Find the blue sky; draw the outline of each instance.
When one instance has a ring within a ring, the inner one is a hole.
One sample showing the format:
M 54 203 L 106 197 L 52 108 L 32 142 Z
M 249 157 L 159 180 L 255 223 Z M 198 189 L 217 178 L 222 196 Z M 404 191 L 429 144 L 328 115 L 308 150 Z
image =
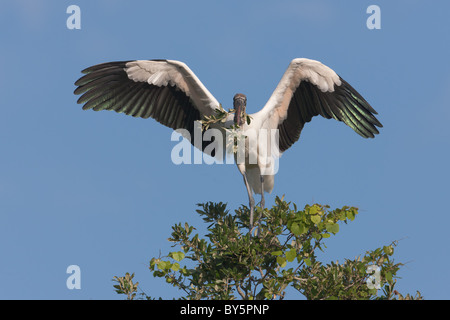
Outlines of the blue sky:
M 142 289 L 151 296 L 176 297 L 180 293 L 161 280 L 153 278 L 147 268 L 149 259 L 170 250 L 169 238 L 172 224 L 185 221 L 197 226 L 203 223 L 195 212 L 197 202 L 226 201 L 231 210 L 248 201 L 239 171 L 232 165 L 174 165 L 169 158 L 175 143 L 170 140 L 171 130 L 150 119 L 142 120 L 110 112 L 82 111 L 73 93 L 81 69 L 98 63 L 117 60 L 164 58 L 185 61 L 225 108 L 230 108 L 235 92 L 244 92 L 248 98 L 248 113 L 262 109 L 292 58 L 303 57 L 319 60 L 332 68 L 359 91 L 378 112 L 384 127 L 375 139 L 365 140 L 338 121 L 316 118 L 306 126 L 299 141 L 282 156 L 273 194 L 266 196 L 266 203 L 272 206 L 275 195 L 282 195 L 299 206 L 315 202 L 336 207 L 347 205 L 360 207 L 360 215 L 329 242 L 324 261 L 343 260 L 401 239 L 395 253 L 396 261 L 407 263 L 401 270 L 397 291 L 414 294 L 417 289 L 428 299 L 449 299 L 449 235 L 450 217 L 446 202 L 449 198 L 450 81 L 449 1 L 347 1 L 343 4 L 332 1 L 65 1 L 3 1 L 0 13 L 0 111 L 0 273 L 2 280 L 0 299 L 117 299 L 111 278 L 134 271 Z M 66 28 L 67 7 L 73 3 L 81 7 L 81 31 Z M 366 8 L 373 3 L 381 8 L 381 30 L 368 30 Z M 81 290 L 68 290 L 66 268 L 74 264 L 81 267 Z

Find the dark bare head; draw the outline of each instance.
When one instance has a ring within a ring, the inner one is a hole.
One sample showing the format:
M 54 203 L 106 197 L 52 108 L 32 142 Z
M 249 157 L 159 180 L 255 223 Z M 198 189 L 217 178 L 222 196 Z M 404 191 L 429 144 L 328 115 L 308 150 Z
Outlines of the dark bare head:
M 233 101 L 233 106 L 235 110 L 234 122 L 236 125 L 241 126 L 245 123 L 246 113 L 245 114 L 247 98 L 244 94 L 239 93 L 234 96 Z

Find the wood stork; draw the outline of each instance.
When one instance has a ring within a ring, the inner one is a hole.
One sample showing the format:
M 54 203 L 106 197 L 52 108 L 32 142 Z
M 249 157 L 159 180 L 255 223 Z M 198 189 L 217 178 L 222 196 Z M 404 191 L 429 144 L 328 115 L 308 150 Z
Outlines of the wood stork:
M 271 153 L 279 156 L 297 141 L 305 124 L 315 116 L 320 115 L 328 119 L 332 118 L 343 122 L 364 138 L 373 138 L 382 124 L 374 117 L 377 113 L 357 91 L 330 68 L 317 61 L 304 58 L 292 60 L 269 100 L 259 112 L 250 115 L 251 122 L 246 121 L 246 95 L 237 93 L 232 101 L 236 113 L 228 115 L 225 122 L 215 124 L 215 128 L 227 128 L 234 123 L 240 130 L 247 131 L 251 129 L 258 135 L 268 134 L 268 130 L 277 129 L 275 148 L 269 143 L 270 137 L 253 147 L 246 144 L 245 161 L 237 164 L 244 181 L 248 193 L 250 208 L 250 231 L 252 228 L 255 203 L 252 193 L 261 194 L 261 207 L 264 207 L 264 192 L 271 192 L 274 186 L 274 176 L 269 169 L 273 169 L 273 161 L 264 161 L 268 154 L 267 149 L 272 147 Z M 84 105 L 82 109 L 111 110 L 136 117 L 147 118 L 152 117 L 164 125 L 174 129 L 186 129 L 189 133 L 194 134 L 194 122 L 215 114 L 216 110 L 223 110 L 219 103 L 186 64 L 172 60 L 135 60 L 103 63 L 88 68 L 82 71 L 85 75 L 74 83 L 77 87 L 74 93 L 82 95 L 77 102 Z M 247 161 L 253 153 L 258 160 L 254 164 Z

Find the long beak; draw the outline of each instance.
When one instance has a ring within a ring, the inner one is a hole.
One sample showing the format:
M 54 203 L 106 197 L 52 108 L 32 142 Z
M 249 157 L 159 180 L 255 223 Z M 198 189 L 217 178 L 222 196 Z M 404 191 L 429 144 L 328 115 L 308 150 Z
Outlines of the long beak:
M 242 99 L 235 99 L 234 104 L 235 114 L 234 119 L 234 123 L 240 127 L 244 124 L 245 121 L 243 111 L 245 111 L 245 101 Z

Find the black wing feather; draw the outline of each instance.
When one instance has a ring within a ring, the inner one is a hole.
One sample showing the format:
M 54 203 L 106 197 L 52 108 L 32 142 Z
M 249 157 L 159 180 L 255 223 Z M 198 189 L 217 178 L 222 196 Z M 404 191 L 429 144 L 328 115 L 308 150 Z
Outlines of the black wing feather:
M 173 129 L 186 129 L 190 132 L 192 138 L 194 133 L 194 122 L 202 119 L 201 114 L 187 95 L 176 87 L 170 85 L 160 87 L 143 82 L 136 82 L 128 78 L 126 71 L 126 64 L 131 61 L 118 61 L 99 64 L 82 70 L 84 75 L 75 82 L 76 87 L 74 94 L 81 95 L 77 102 L 83 105 L 83 110 L 93 109 L 94 111 L 111 110 L 136 117 L 147 118 L 151 117 L 164 125 Z M 206 146 L 208 143 L 203 145 L 203 151 Z
M 374 117 L 377 113 L 363 97 L 349 84 L 340 77 L 341 83 L 340 87 L 335 85 L 334 92 L 322 92 L 318 87 L 306 80 L 300 82 L 299 86 L 295 91 L 289 105 L 287 118 L 278 126 L 280 136 L 279 143 L 279 148 L 282 153 L 298 140 L 305 123 L 309 122 L 315 116 L 320 115 L 328 119 L 333 118 L 346 124 L 364 138 L 372 138 L 379 133 L 377 127 L 382 127 L 382 124 Z

